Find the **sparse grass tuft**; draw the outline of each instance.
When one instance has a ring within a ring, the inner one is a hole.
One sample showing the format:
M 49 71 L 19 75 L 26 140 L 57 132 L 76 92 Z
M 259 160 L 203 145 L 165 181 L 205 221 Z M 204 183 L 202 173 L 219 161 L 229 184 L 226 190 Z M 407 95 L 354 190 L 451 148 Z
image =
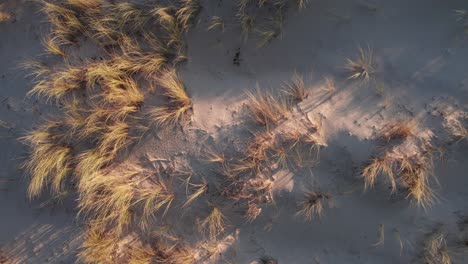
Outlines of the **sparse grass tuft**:
M 412 157 L 404 157 L 399 160 L 399 171 L 402 184 L 408 191 L 408 197 L 415 199 L 416 203 L 424 209 L 433 204 L 436 199 L 437 201 L 437 196 L 430 186 L 429 179 L 432 174 L 433 168 L 432 158 L 425 156 L 416 156 Z
M 375 185 L 377 177 L 382 174 L 385 175 L 388 180 L 391 184 L 392 188 L 392 192 L 396 191 L 397 187 L 395 176 L 393 172 L 394 166 L 394 159 L 390 155 L 386 154 L 381 157 L 375 158 L 371 160 L 370 164 L 365 167 L 362 171 L 362 176 L 364 179 L 365 189 L 369 189 Z
M 223 19 L 222 18 L 217 16 L 213 16 L 211 20 L 211 22 L 207 29 L 210 30 L 214 29 L 219 27 L 223 33 L 225 29 L 225 24 Z
M 114 232 L 107 232 L 99 226 L 94 225 L 90 225 L 87 229 L 84 234 L 84 241 L 81 246 L 78 254 L 78 258 L 85 263 L 112 263 L 112 259 L 117 249 L 118 238 Z
M 241 13 L 239 16 L 241 28 L 242 37 L 245 42 L 252 31 L 253 31 L 254 27 L 255 20 L 254 17 L 244 13 Z
M 136 220 L 143 229 L 147 228 L 152 221 L 154 213 L 163 210 L 163 217 L 169 209 L 175 197 L 166 183 L 161 180 L 138 179 L 143 174 L 143 169 L 138 167 L 129 167 L 118 171 L 118 173 L 112 171 L 95 173 L 92 177 L 88 177 L 80 182 L 80 212 L 93 223 L 98 224 L 103 227 L 109 227 L 119 234 L 126 230 Z
M 30 157 L 23 165 L 31 176 L 31 181 L 28 188 L 28 195 L 30 199 L 38 197 L 47 184 L 52 184 L 52 193 L 57 194 L 62 192 L 66 178 L 71 173 L 72 152 L 72 148 L 63 142 L 63 136 L 56 131 L 62 124 L 50 121 L 42 125 L 37 129 L 32 131 L 22 139 L 30 146 L 31 150 Z
M 360 53 L 358 58 L 354 60 L 350 59 L 347 59 L 347 63 L 344 68 L 349 72 L 349 79 L 359 79 L 367 83 L 371 78 L 372 75 L 375 71 L 374 64 L 373 51 L 369 46 L 367 49 L 359 48 L 359 53 Z
M 303 76 L 295 72 L 292 77 L 290 82 L 286 83 L 284 86 L 284 92 L 292 98 L 297 101 L 302 101 L 308 97 L 308 93 L 306 90 Z
M 388 142 L 392 140 L 403 140 L 416 134 L 417 123 L 416 120 L 401 120 L 399 121 L 391 122 L 385 125 L 381 130 L 381 138 Z
M 436 234 L 431 237 L 425 244 L 424 249 L 424 253 L 423 257 L 425 262 L 428 264 L 452 264 L 451 258 L 448 252 L 445 235 L 441 233 L 440 234 Z
M 256 93 L 249 92 L 245 92 L 250 100 L 250 102 L 248 106 L 251 112 L 253 119 L 260 124 L 268 127 L 273 124 L 277 124 L 281 119 L 285 118 L 288 111 L 288 105 L 286 101 L 281 99 L 277 99 L 271 94 L 267 92 L 262 92 L 257 89 Z
M 223 214 L 220 210 L 220 209 L 216 207 L 212 207 L 212 209 L 210 213 L 199 225 L 199 229 L 202 231 L 208 231 L 210 238 L 214 239 L 219 235 L 224 232 L 225 228 L 225 218 Z
M 323 211 L 325 206 L 332 207 L 334 206 L 331 200 L 331 196 L 329 194 L 320 192 L 312 191 L 306 191 L 302 200 L 298 204 L 300 209 L 296 214 L 303 216 L 306 221 L 311 221 L 315 217 L 319 217 L 319 218 L 323 216 Z
M 195 200 L 198 198 L 203 194 L 207 192 L 208 188 L 208 184 L 205 183 L 203 184 L 194 185 L 196 184 L 190 184 L 191 186 L 195 188 L 195 190 L 192 194 L 188 196 L 187 200 L 182 207 L 184 208 L 188 206 Z
M 182 6 L 177 10 L 176 15 L 177 19 L 178 19 L 182 26 L 183 30 L 188 30 L 190 27 L 192 23 L 194 18 L 198 15 L 201 10 L 202 7 L 198 0 L 181 0 Z
M 307 7 L 307 6 L 309 2 L 309 0 L 296 0 L 298 8 L 300 9 L 298 10 L 301 10 Z
M 458 120 L 456 120 L 450 125 L 449 130 L 452 136 L 459 142 L 463 140 L 468 140 L 468 130 L 466 126 L 460 121 Z
M 327 77 L 323 80 L 325 81 L 322 89 L 328 97 L 332 97 L 335 92 L 336 88 L 334 80 L 331 78 Z
M 164 89 L 164 95 L 168 97 L 170 101 L 167 106 L 153 108 L 148 113 L 152 122 L 160 126 L 172 126 L 185 119 L 187 116 L 188 111 L 192 109 L 192 103 L 190 98 L 187 93 L 184 85 L 177 75 L 175 69 L 166 72 L 160 80 L 160 84 Z

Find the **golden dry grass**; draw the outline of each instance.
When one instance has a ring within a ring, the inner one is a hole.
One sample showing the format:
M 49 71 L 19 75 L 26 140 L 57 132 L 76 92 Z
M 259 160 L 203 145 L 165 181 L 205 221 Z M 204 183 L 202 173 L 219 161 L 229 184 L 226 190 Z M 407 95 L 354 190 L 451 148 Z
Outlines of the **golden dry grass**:
M 225 23 L 223 19 L 221 17 L 217 16 L 213 16 L 211 20 L 210 24 L 207 29 L 210 30 L 217 28 L 220 28 L 223 33 L 225 29 Z
M 307 7 L 307 6 L 309 2 L 309 0 L 296 0 L 297 5 L 300 10 L 301 10 Z
M 276 124 L 280 121 L 285 118 L 289 109 L 288 103 L 284 98 L 276 99 L 270 92 L 263 92 L 258 89 L 257 88 L 256 92 L 247 91 L 246 94 L 249 99 L 248 107 L 253 119 L 260 124 L 268 127 L 272 125 Z
M 394 166 L 395 161 L 390 155 L 384 154 L 383 156 L 376 158 L 372 159 L 368 165 L 362 170 L 362 177 L 364 178 L 365 188 L 366 190 L 374 186 L 376 182 L 376 180 L 380 175 L 384 175 L 391 184 L 392 192 L 396 191 L 397 185 L 394 173 Z
M 388 142 L 392 140 L 397 140 L 395 139 L 403 140 L 407 138 L 415 135 L 418 124 L 416 120 L 412 119 L 413 120 L 401 120 L 387 123 L 381 130 L 380 135 L 382 139 Z
M 433 235 L 425 242 L 423 258 L 427 264 L 451 264 L 452 262 L 448 250 L 446 243 L 446 239 L 443 233 Z
M 253 30 L 255 21 L 254 17 L 244 13 L 240 13 L 239 16 L 240 23 L 241 27 L 241 32 L 242 38 L 246 41 Z
M 134 221 L 146 230 L 152 222 L 154 213 L 163 210 L 162 216 L 164 216 L 169 209 L 175 197 L 170 188 L 163 180 L 143 180 L 135 180 L 137 176 L 143 173 L 143 169 L 138 167 L 131 167 L 120 170 L 116 175 L 116 172 L 99 172 L 85 179 L 80 182 L 80 214 L 91 220 L 93 224 L 111 228 L 119 234 L 126 230 L 130 224 Z
M 295 72 L 292 77 L 290 82 L 285 83 L 284 88 L 283 87 L 284 92 L 294 100 L 298 101 L 302 101 L 307 98 L 308 94 L 307 90 L 306 92 L 305 84 L 303 76 Z
M 455 120 L 451 125 L 449 128 L 449 131 L 454 138 L 459 142 L 463 140 L 468 140 L 468 130 L 466 126 L 460 121 L 459 120 Z
M 106 3 L 105 2 L 104 0 L 67 0 L 67 2 L 71 5 L 88 12 L 93 12 L 93 9 L 95 9 L 99 8 Z
M 86 230 L 84 234 L 84 241 L 81 246 L 78 255 L 78 259 L 86 263 L 113 263 L 113 257 L 116 253 L 118 240 L 118 236 L 112 231 L 108 232 L 98 226 L 89 226 Z
M 333 203 L 329 194 L 321 192 L 313 191 L 306 191 L 302 200 L 298 204 L 299 210 L 296 215 L 302 216 L 306 221 L 311 221 L 315 217 L 319 218 L 323 216 L 325 206 L 326 207 L 333 207 Z
M 433 189 L 431 188 L 429 180 L 433 172 L 433 164 L 432 157 L 428 156 L 415 156 L 413 157 L 402 157 L 399 161 L 399 170 L 401 181 L 403 185 L 408 191 L 408 197 L 415 199 L 417 204 L 425 209 L 433 204 L 437 200 L 437 196 Z
M 196 190 L 192 193 L 193 194 L 188 195 L 187 200 L 183 205 L 182 207 L 184 208 L 188 206 L 194 201 L 202 195 L 206 193 L 208 189 L 208 184 L 206 183 L 203 184 L 190 184 L 191 188 Z
M 31 180 L 28 189 L 28 195 L 31 199 L 39 196 L 46 185 L 50 184 L 52 193 L 57 194 L 63 191 L 65 181 L 67 176 L 71 173 L 72 153 L 72 148 L 63 141 L 63 135 L 58 133 L 57 129 L 61 127 L 62 123 L 49 121 L 32 131 L 27 135 L 21 138 L 31 149 L 29 159 L 24 163 L 24 167 L 31 176 Z
M 193 20 L 198 14 L 201 10 L 201 5 L 198 0 L 181 0 L 181 4 L 180 8 L 176 11 L 176 16 L 181 25 L 184 30 L 188 30 L 192 24 Z
M 372 159 L 368 165 L 363 169 L 361 174 L 364 179 L 365 189 L 369 189 L 375 185 L 376 181 L 379 176 L 385 176 L 387 180 L 391 185 L 392 192 L 397 191 L 397 187 L 400 186 L 407 191 L 407 198 L 414 199 L 417 205 L 425 209 L 433 204 L 438 199 L 436 193 L 432 188 L 430 183 L 433 172 L 433 167 L 432 154 L 424 152 L 409 156 L 402 154 L 392 154 L 388 152 L 383 152 L 379 157 Z
M 369 47 L 365 49 L 359 47 L 359 57 L 355 59 L 347 59 L 347 64 L 346 62 L 345 68 L 349 73 L 349 79 L 359 79 L 367 83 L 371 78 L 372 75 L 375 71 L 373 53 L 372 49 Z
M 51 73 L 50 69 L 43 67 L 39 68 L 35 71 L 36 77 L 41 77 L 45 75 L 48 75 L 46 79 L 38 80 L 32 89 L 28 93 L 29 96 L 33 95 L 43 97 L 48 101 L 53 100 L 57 102 L 62 101 L 66 96 L 71 94 L 74 91 L 76 91 L 84 87 L 85 79 L 85 72 L 83 68 L 64 65 L 64 70 Z M 40 67 L 38 64 L 36 67 Z
M 169 126 L 173 126 L 181 122 L 186 120 L 188 112 L 192 109 L 192 104 L 191 100 L 186 91 L 185 85 L 182 82 L 177 75 L 176 71 L 173 69 L 167 71 L 160 80 L 160 84 L 164 90 L 163 94 L 169 99 L 169 103 L 165 106 L 159 107 L 154 107 L 148 111 L 148 115 L 152 123 L 158 125 L 162 127 Z
M 210 238 L 214 239 L 219 235 L 224 232 L 226 225 L 225 220 L 226 222 L 225 217 L 219 208 L 215 207 L 212 207 L 210 214 L 201 222 L 199 224 L 199 230 L 202 232 L 206 232 L 209 234 Z

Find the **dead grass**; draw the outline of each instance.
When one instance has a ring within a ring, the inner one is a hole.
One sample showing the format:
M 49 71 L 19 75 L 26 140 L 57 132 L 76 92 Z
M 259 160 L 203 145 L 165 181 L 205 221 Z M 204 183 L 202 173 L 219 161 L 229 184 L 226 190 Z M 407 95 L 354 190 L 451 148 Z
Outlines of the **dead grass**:
M 63 135 L 58 131 L 62 124 L 54 121 L 48 121 L 32 132 L 21 138 L 31 149 L 29 159 L 22 165 L 32 177 L 28 189 L 28 195 L 30 199 L 37 197 L 49 183 L 52 187 L 52 193 L 57 194 L 63 191 L 65 181 L 67 177 L 71 172 L 72 154 L 72 148 L 63 141 Z
M 407 138 L 415 135 L 418 124 L 416 120 L 412 119 L 413 120 L 401 120 L 387 123 L 381 130 L 380 135 L 380 137 L 384 140 L 388 142 L 394 140 L 403 140 L 407 139 Z
M 169 99 L 169 103 L 167 106 L 159 107 L 154 108 L 147 112 L 153 123 L 162 126 L 172 126 L 182 121 L 186 120 L 188 111 L 192 109 L 192 104 L 191 100 L 186 91 L 185 85 L 182 82 L 177 75 L 176 71 L 173 69 L 166 72 L 160 80 L 160 83 L 164 90 L 163 94 Z
M 308 97 L 308 93 L 306 90 L 303 76 L 295 72 L 292 77 L 290 82 L 285 83 L 284 88 L 283 87 L 284 92 L 294 100 L 298 101 L 302 101 Z
M 359 57 L 353 60 L 348 58 L 346 63 L 345 68 L 349 73 L 349 79 L 359 79 L 365 82 L 367 82 L 370 80 L 372 75 L 375 71 L 373 53 L 372 49 L 369 47 L 365 49 L 359 47 Z
M 67 44 L 73 44 L 77 36 L 84 31 L 85 28 L 82 22 L 79 18 L 77 13 L 71 9 L 63 5 L 59 5 L 48 1 L 40 0 L 41 4 L 41 11 L 48 16 L 48 20 L 53 26 L 53 33 L 57 38 L 62 39 L 60 43 Z
M 321 192 L 313 191 L 306 191 L 302 200 L 298 203 L 299 209 L 296 215 L 302 216 L 307 221 L 311 221 L 315 217 L 321 218 L 323 215 L 325 206 L 330 208 L 333 207 L 333 203 L 329 194 Z
M 30 64 L 29 67 L 39 67 L 33 72 L 38 77 L 42 78 L 36 82 L 34 86 L 28 93 L 29 96 L 34 95 L 42 97 L 49 101 L 53 100 L 59 102 L 74 91 L 76 91 L 84 87 L 85 75 L 84 69 L 67 65 L 63 66 L 64 70 L 55 72 L 52 73 L 48 68 L 44 66 L 40 66 L 39 64 L 33 65 Z M 45 79 L 42 77 L 48 75 Z
M 202 195 L 206 193 L 208 189 L 208 184 L 206 183 L 202 184 L 189 184 L 189 186 L 196 190 L 190 195 L 188 195 L 187 200 L 183 205 L 182 207 L 184 208 L 188 206 L 194 201 Z
M 447 248 L 445 235 L 441 233 L 440 234 L 436 234 L 432 236 L 425 242 L 424 251 L 423 257 L 425 262 L 429 264 L 451 264 L 452 262 Z
M 128 226 L 134 221 L 146 230 L 152 222 L 154 214 L 159 211 L 163 211 L 162 216 L 166 214 L 175 198 L 168 184 L 161 180 L 152 180 L 145 178 L 138 177 L 145 172 L 142 168 L 132 166 L 118 171 L 118 173 L 112 171 L 95 173 L 92 177 L 87 177 L 85 181 L 80 181 L 80 213 L 96 225 L 112 228 L 119 234 L 127 230 Z
M 432 154 L 423 148 L 419 150 L 416 154 L 411 155 L 407 155 L 403 153 L 394 153 L 383 151 L 379 157 L 372 159 L 368 165 L 362 171 L 362 176 L 364 180 L 366 190 L 376 185 L 376 181 L 379 176 L 385 176 L 387 180 L 391 185 L 392 192 L 397 191 L 398 185 L 408 192 L 407 197 L 413 199 L 417 205 L 425 209 L 432 205 L 438 199 L 436 193 L 431 186 L 431 177 L 433 174 L 433 167 Z
M 415 156 L 411 157 L 404 157 L 399 160 L 399 171 L 402 184 L 409 191 L 408 196 L 414 199 L 418 205 L 425 209 L 433 204 L 437 200 L 437 196 L 430 186 L 430 177 L 433 173 L 433 164 L 431 156 Z
M 362 170 L 362 177 L 364 178 L 365 188 L 366 190 L 373 187 L 376 183 L 376 179 L 381 175 L 384 175 L 391 184 L 392 192 L 396 191 L 397 187 L 396 181 L 394 173 L 394 166 L 395 161 L 390 155 L 384 154 L 383 156 L 376 158 L 372 159 L 370 163 Z
M 305 8 L 306 8 L 309 3 L 309 0 L 296 0 L 298 8 L 301 10 Z
M 93 12 L 93 9 L 96 9 L 101 7 L 106 2 L 103 0 L 67 0 L 67 2 L 71 5 L 76 7 L 84 11 L 91 12 Z
M 253 30 L 255 21 L 254 17 L 244 13 L 241 13 L 239 16 L 240 23 L 241 27 L 241 32 L 242 38 L 245 42 L 246 41 Z
M 85 263 L 113 263 L 113 256 L 115 255 L 117 248 L 118 238 L 115 233 L 106 231 L 97 226 L 89 226 L 84 234 L 84 241 L 81 246 L 78 254 L 78 258 Z
M 225 217 L 219 208 L 215 207 L 212 207 L 210 214 L 201 222 L 199 224 L 199 230 L 202 232 L 208 232 L 210 238 L 214 239 L 219 235 L 224 232 L 226 224 L 225 221 Z
M 460 121 L 458 120 L 456 120 L 450 125 L 449 130 L 449 131 L 454 138 L 459 142 L 463 140 L 468 140 L 468 130 L 466 126 Z
M 331 78 L 328 77 L 324 78 L 324 84 L 322 88 L 322 89 L 324 92 L 328 97 L 332 97 L 336 90 L 336 86 L 334 80 Z
M 201 5 L 198 0 L 181 0 L 182 5 L 181 6 L 176 12 L 176 16 L 178 20 L 181 24 L 184 30 L 188 30 L 192 24 L 193 20 L 198 14 L 201 10 Z
M 211 20 L 211 22 L 207 29 L 210 30 L 217 28 L 220 28 L 223 33 L 225 29 L 225 24 L 223 19 L 222 18 L 217 16 L 213 16 Z
M 260 124 L 267 127 L 276 124 L 280 121 L 285 118 L 289 109 L 288 104 L 285 99 L 276 99 L 271 93 L 267 92 L 262 92 L 258 89 L 254 92 L 247 91 L 246 93 L 250 101 L 248 107 L 254 120 Z

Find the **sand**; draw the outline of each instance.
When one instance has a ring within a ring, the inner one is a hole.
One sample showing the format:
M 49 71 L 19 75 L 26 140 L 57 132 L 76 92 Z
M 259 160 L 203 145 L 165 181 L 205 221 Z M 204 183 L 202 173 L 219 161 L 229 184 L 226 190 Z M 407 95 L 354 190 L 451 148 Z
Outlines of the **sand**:
M 296 119 L 304 118 L 303 114 L 322 117 L 325 146 L 321 151 L 319 164 L 296 173 L 281 170 L 274 175 L 274 203 L 265 207 L 259 217 L 251 223 L 242 218 L 240 209 L 228 201 L 223 205 L 229 227 L 221 239 L 220 256 L 203 261 L 207 263 L 260 263 L 260 257 L 271 256 L 280 263 L 423 263 L 424 240 L 435 231 L 444 232 L 453 263 L 468 263 L 466 249 L 468 205 L 468 141 L 455 142 L 447 129 L 453 120 L 462 120 L 467 117 L 468 91 L 467 73 L 468 41 L 462 22 L 458 21 L 454 10 L 468 8 L 467 2 L 460 0 L 380 0 L 370 1 L 344 0 L 310 1 L 309 7 L 299 12 L 293 8 L 287 11 L 281 35 L 262 48 L 257 47 L 258 38 L 253 35 L 245 43 L 240 37 L 240 30 L 235 17 L 235 3 L 206 0 L 195 25 L 186 36 L 189 60 L 178 69 L 194 103 L 192 122 L 183 132 L 154 132 L 158 136 L 145 138 L 145 142 L 134 147 L 127 161 L 132 162 L 144 155 L 192 165 L 195 171 L 206 177 L 214 177 L 209 166 L 197 160 L 207 145 L 221 149 L 243 149 L 252 127 L 244 118 L 248 101 L 244 91 L 267 90 L 278 91 L 294 72 L 304 75 L 310 97 L 297 105 L 283 126 L 297 127 Z M 0 9 L 10 14 L 0 25 L 0 85 L 1 89 L 0 164 L 0 206 L 2 213 L 0 219 L 0 263 L 32 263 L 72 263 L 76 261 L 83 224 L 76 220 L 76 203 L 73 198 L 57 204 L 44 197 L 29 202 L 26 195 L 27 179 L 19 166 L 27 155 L 27 148 L 16 139 L 33 127 L 48 110 L 48 106 L 25 95 L 31 87 L 31 79 L 24 77 L 27 71 L 17 67 L 19 62 L 42 53 L 40 38 L 48 28 L 34 3 L 7 0 Z M 385 181 L 379 181 L 376 187 L 365 192 L 363 180 L 359 177 L 361 169 L 378 149 L 377 133 L 388 121 L 415 118 L 419 120 L 418 135 L 432 135 L 436 145 L 445 151 L 442 159 L 434 159 L 434 175 L 439 181 L 434 187 L 440 199 L 424 211 L 403 195 L 392 195 Z M 331 194 L 335 206 L 325 209 L 324 217 L 307 222 L 296 214 L 303 187 L 308 183 Z M 347 58 L 357 58 L 359 47 L 371 48 L 376 62 L 376 70 L 371 83 L 366 84 L 348 79 L 344 66 Z M 179 218 L 177 212 L 170 213 L 181 231 L 190 228 L 197 211 L 196 206 Z M 225 31 L 207 29 L 211 16 L 224 16 L 227 21 Z M 324 92 L 325 78 L 333 79 L 336 89 L 332 96 Z M 379 244 L 379 227 L 385 231 L 385 240 Z M 377 84 L 385 88 L 381 94 L 376 93 Z M 232 63 L 238 51 L 239 65 Z

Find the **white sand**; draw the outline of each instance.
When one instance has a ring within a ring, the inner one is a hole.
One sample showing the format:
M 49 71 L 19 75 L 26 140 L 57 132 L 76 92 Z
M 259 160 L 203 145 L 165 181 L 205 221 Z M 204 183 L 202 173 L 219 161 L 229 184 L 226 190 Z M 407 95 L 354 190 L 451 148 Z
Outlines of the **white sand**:
M 457 243 L 468 236 L 461 231 L 460 221 L 468 216 L 468 141 L 462 141 L 454 144 L 443 125 L 451 118 L 466 116 L 468 97 L 468 39 L 461 22 L 457 21 L 453 10 L 468 8 L 465 0 L 386 0 L 372 1 L 344 0 L 313 0 L 304 11 L 288 10 L 281 37 L 262 48 L 257 48 L 254 35 L 245 43 L 239 38 L 240 30 L 235 21 L 235 5 L 227 1 L 205 0 L 197 25 L 187 35 L 189 62 L 178 69 L 194 101 L 193 121 L 186 140 L 178 133 L 158 134 L 163 140 L 151 139 L 135 148 L 135 159 L 141 154 L 173 159 L 179 154 L 189 159 L 212 140 L 216 146 L 228 146 L 232 139 L 243 139 L 247 133 L 242 116 L 246 90 L 255 90 L 257 83 L 261 89 L 279 90 L 284 81 L 288 81 L 294 71 L 305 75 L 310 97 L 298 105 L 303 112 L 323 116 L 327 147 L 322 150 L 319 165 L 300 175 L 278 174 L 275 188 L 274 205 L 269 205 L 254 223 L 246 223 L 235 208 L 229 212 L 226 258 L 235 263 L 251 263 L 266 255 L 274 257 L 280 263 L 423 263 L 421 256 L 424 238 L 436 228 L 444 230 L 454 263 L 468 263 L 468 255 L 459 252 Z M 76 204 L 71 199 L 60 205 L 43 204 L 47 198 L 28 202 L 26 195 L 27 182 L 18 167 L 28 150 L 15 139 L 31 127 L 48 108 L 25 95 L 31 86 L 25 70 L 16 68 L 19 62 L 42 52 L 39 38 L 47 28 L 33 4 L 8 0 L 4 8 L 14 15 L 12 19 L 0 23 L 0 87 L 1 91 L 0 132 L 0 209 L 0 254 L 14 256 L 17 263 L 72 263 L 76 258 L 80 226 L 74 222 Z M 364 184 L 359 177 L 360 169 L 376 150 L 375 132 L 389 120 L 416 116 L 420 121 L 419 133 L 434 133 L 437 145 L 446 149 L 444 160 L 434 160 L 435 174 L 441 185 L 435 187 L 441 200 L 425 211 L 401 196 L 392 197 L 388 188 L 382 181 L 373 189 L 364 193 Z M 385 84 L 384 96 L 378 96 L 374 87 L 349 80 L 343 68 L 347 58 L 356 58 L 358 46 L 373 48 L 378 69 L 373 79 Z M 306 222 L 295 215 L 302 184 L 310 182 L 330 193 L 335 203 L 335 208 L 326 208 L 324 218 Z M 224 16 L 227 22 L 224 34 L 217 30 L 205 31 L 212 15 Z M 334 79 L 337 89 L 331 100 L 323 93 L 324 77 Z M 385 231 L 385 243 L 373 246 L 378 240 L 378 228 L 382 223 Z M 240 50 L 240 66 L 232 65 L 236 49 Z M 208 177 L 210 172 L 199 163 L 189 160 Z M 179 224 L 192 224 L 188 212 Z M 375 5 L 376 11 L 363 4 Z M 222 257 L 211 262 L 221 263 Z

